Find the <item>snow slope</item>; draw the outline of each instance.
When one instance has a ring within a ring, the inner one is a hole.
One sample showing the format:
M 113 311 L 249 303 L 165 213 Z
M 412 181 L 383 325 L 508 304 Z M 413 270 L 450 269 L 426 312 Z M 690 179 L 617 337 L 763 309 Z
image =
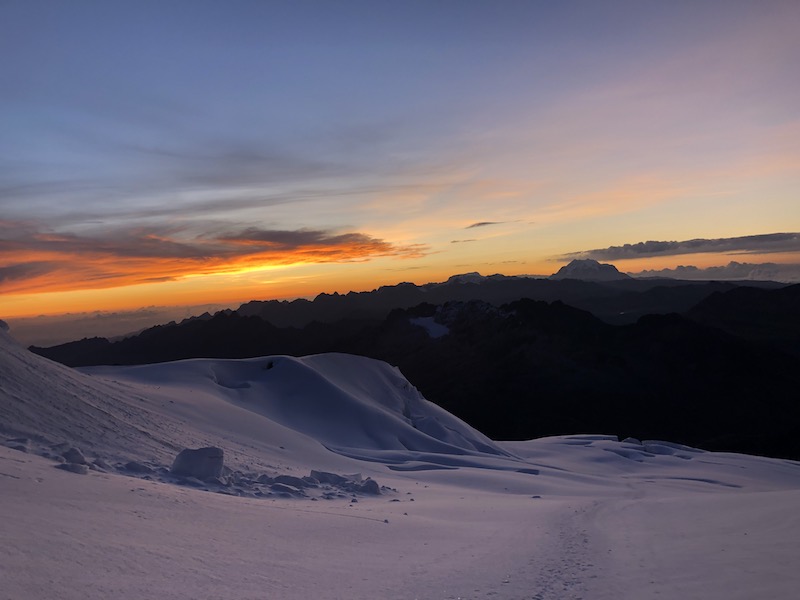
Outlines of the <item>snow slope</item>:
M 29 353 L 0 330 L 0 440 L 29 452 L 0 448 L 0 598 L 222 598 L 536 598 L 794 598 L 800 582 L 797 558 L 800 554 L 800 463 L 702 451 L 664 442 L 620 441 L 604 435 L 575 435 L 520 442 L 494 442 L 429 402 L 395 369 L 378 361 L 352 356 L 270 357 L 248 360 L 197 360 L 137 367 L 105 367 L 76 372 Z M 221 446 L 235 475 L 303 476 L 313 469 L 372 478 L 382 484 L 381 495 L 316 490 L 288 499 L 264 485 L 176 485 L 165 472 L 178 449 L 205 445 Z M 78 475 L 54 468 L 57 463 L 38 454 L 54 456 L 68 444 L 111 464 L 107 470 Z M 133 477 L 122 465 L 136 459 L 153 471 Z

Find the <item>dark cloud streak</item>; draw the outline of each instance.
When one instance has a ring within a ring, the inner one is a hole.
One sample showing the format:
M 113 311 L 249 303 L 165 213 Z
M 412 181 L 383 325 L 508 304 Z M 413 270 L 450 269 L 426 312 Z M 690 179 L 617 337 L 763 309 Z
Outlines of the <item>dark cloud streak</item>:
M 584 259 L 605 260 L 617 260 L 702 253 L 751 254 L 763 254 L 789 252 L 800 252 L 800 233 L 774 233 L 730 238 L 700 239 L 681 241 L 649 241 L 597 249 L 567 253 L 559 257 L 558 260 Z
M 6 283 L 25 280 L 43 275 L 57 269 L 59 264 L 50 262 L 38 261 L 32 262 L 13 264 L 8 266 L 0 267 L 0 286 Z
M 294 230 L 267 230 L 256 228 L 248 228 L 237 233 L 220 236 L 216 239 L 221 242 L 232 243 L 238 246 L 244 245 L 259 249 L 263 248 L 281 252 L 301 252 L 311 250 L 335 254 L 345 248 L 376 255 L 387 255 L 408 256 L 425 254 L 425 250 L 420 245 L 398 246 L 363 233 L 352 233 L 336 234 L 323 230 L 306 229 Z
M 505 223 L 503 222 L 498 222 L 485 221 L 481 222 L 477 222 L 467 226 L 465 229 L 470 229 L 483 227 L 497 225 Z
M 340 233 L 321 229 L 271 230 L 251 227 L 213 234 L 195 235 L 189 229 L 175 226 L 121 228 L 89 234 L 61 233 L 25 230 L 25 235 L 14 235 L 14 222 L 0 220 L 0 264 L 7 265 L 0 268 L 0 290 L 17 292 L 56 287 L 71 289 L 169 281 L 187 275 L 222 273 L 261 267 L 302 263 L 321 263 L 367 261 L 380 257 L 417 258 L 427 255 L 429 248 L 418 244 L 400 245 L 360 232 Z

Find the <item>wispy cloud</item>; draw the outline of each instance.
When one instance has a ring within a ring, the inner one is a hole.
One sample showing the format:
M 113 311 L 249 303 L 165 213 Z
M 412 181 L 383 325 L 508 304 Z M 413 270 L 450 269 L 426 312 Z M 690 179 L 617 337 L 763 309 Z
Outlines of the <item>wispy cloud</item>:
M 238 232 L 218 237 L 216 241 L 226 245 L 233 251 L 242 249 L 260 257 L 274 257 L 279 262 L 285 254 L 287 262 L 296 262 L 296 259 L 305 257 L 310 258 L 309 262 L 325 262 L 367 259 L 379 256 L 410 257 L 417 258 L 427 254 L 427 247 L 420 245 L 396 245 L 363 233 L 351 233 L 337 234 L 323 230 L 304 229 L 296 230 L 267 230 L 256 228 L 248 228 Z
M 502 224 L 504 222 L 494 221 L 483 221 L 481 222 L 477 222 L 469 225 L 464 229 L 470 229 L 483 227 Z
M 26 230 L 25 235 L 13 236 L 10 222 L 3 222 L 0 231 L 0 262 L 5 265 L 0 271 L 0 291 L 21 293 L 46 289 L 50 291 L 72 289 L 102 288 L 173 280 L 192 275 L 228 273 L 305 263 L 336 263 L 372 260 L 379 257 L 416 258 L 426 255 L 429 249 L 425 246 L 396 244 L 361 232 L 338 232 L 313 229 L 288 230 L 249 228 L 228 231 L 223 234 L 195 235 L 179 227 L 140 227 L 107 231 L 93 235 Z
M 800 233 L 775 233 L 727 238 L 703 239 L 695 239 L 683 241 L 648 241 L 590 250 L 572 252 L 559 256 L 558 260 L 584 259 L 605 260 L 621 260 L 665 256 L 705 253 L 748 254 L 760 254 L 790 252 L 800 252 Z

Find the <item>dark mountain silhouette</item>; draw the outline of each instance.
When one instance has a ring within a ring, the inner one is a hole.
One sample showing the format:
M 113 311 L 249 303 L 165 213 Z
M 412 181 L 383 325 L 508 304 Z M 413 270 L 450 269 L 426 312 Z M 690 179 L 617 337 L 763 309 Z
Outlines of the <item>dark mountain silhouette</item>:
M 111 342 L 101 338 L 86 339 L 46 348 L 31 347 L 33 351 L 71 366 L 86 366 L 96 364 L 130 364 L 173 360 L 189 357 L 231 357 L 249 354 L 249 348 L 260 348 L 261 352 L 301 352 L 302 348 L 315 347 L 319 344 L 299 340 L 320 340 L 356 334 L 363 327 L 383 321 L 393 310 L 410 308 L 421 304 L 440 305 L 448 302 L 480 300 L 498 306 L 524 298 L 549 302 L 559 301 L 590 312 L 606 322 L 617 324 L 633 323 L 643 315 L 685 311 L 712 294 L 737 289 L 737 284 L 714 282 L 686 282 L 664 279 L 635 280 L 629 279 L 600 282 L 571 279 L 553 280 L 495 275 L 484 277 L 475 272 L 450 277 L 446 282 L 421 285 L 406 283 L 382 287 L 370 292 L 320 294 L 313 301 L 302 299 L 291 301 L 254 301 L 244 304 L 236 311 L 225 310 L 212 316 L 207 313 L 175 323 L 157 326 Z M 287 328 L 306 330 L 302 337 L 295 331 L 285 332 Z M 779 284 L 763 283 L 771 288 Z M 253 318 L 245 321 L 234 317 Z
M 724 293 L 716 292 L 707 297 L 687 312 L 687 316 L 694 321 L 715 327 L 745 339 L 770 344 L 800 357 L 800 283 L 778 289 L 770 290 L 748 287 L 739 287 Z
M 499 308 L 476 302 L 432 308 L 426 307 L 393 313 L 379 330 L 349 349 L 391 361 L 429 398 L 496 438 L 524 438 L 578 431 L 603 431 L 625 436 L 673 440 L 706 448 L 800 458 L 800 405 L 795 398 L 800 378 L 797 359 L 776 350 L 766 349 L 675 314 L 646 316 L 634 325 L 610 326 L 587 313 L 562 304 L 522 300 Z M 431 313 L 450 329 L 450 334 L 433 340 L 422 327 L 412 325 L 410 318 Z
M 800 386 L 800 360 L 780 349 L 675 314 L 649 315 L 627 325 L 613 325 L 560 301 L 548 302 L 519 298 L 503 303 L 475 300 L 428 303 L 394 309 L 382 318 L 343 319 L 332 323 L 312 322 L 300 327 L 278 327 L 258 316 L 234 312 L 152 328 L 139 335 L 113 343 L 96 339 L 35 351 L 69 365 L 143 363 L 198 357 L 238 358 L 270 354 L 301 355 L 340 350 L 373 357 L 396 364 L 426 397 L 449 410 L 496 439 L 518 439 L 577 432 L 603 432 L 643 438 L 666 439 L 707 448 L 800 458 L 800 404 L 794 399 Z M 650 302 L 685 302 L 695 294 L 709 296 L 722 284 L 704 284 L 695 286 L 673 285 L 624 290 L 615 297 L 635 302 L 638 294 Z M 321 300 L 339 310 L 376 297 L 406 298 L 419 292 L 419 287 L 408 284 L 356 296 L 357 303 L 347 302 L 351 294 L 323 296 Z M 517 283 L 506 278 L 496 281 L 439 284 L 463 292 L 472 285 L 488 296 L 483 284 L 491 283 L 491 293 L 502 295 Z M 566 292 L 594 283 L 566 281 L 560 290 Z M 433 338 L 426 328 L 435 323 L 448 334 Z M 288 304 L 306 310 L 321 299 L 311 302 L 278 304 L 279 310 Z M 609 303 L 615 298 L 612 288 L 597 286 L 592 291 L 605 290 Z M 769 294 L 785 290 L 755 290 Z M 713 297 L 725 298 L 731 291 Z
M 311 322 L 332 323 L 345 319 L 384 319 L 393 309 L 414 307 L 422 303 L 439 304 L 452 301 L 480 300 L 498 305 L 525 298 L 551 302 L 559 300 L 573 306 L 587 310 L 603 320 L 616 323 L 634 323 L 642 314 L 677 312 L 683 312 L 715 291 L 727 291 L 737 287 L 736 283 L 716 282 L 688 282 L 669 279 L 634 279 L 626 277 L 607 281 L 584 281 L 577 279 L 563 279 L 559 280 L 495 275 L 484 277 L 474 273 L 452 276 L 447 282 L 418 285 L 407 283 L 382 287 L 369 292 L 352 292 L 345 294 L 320 294 L 313 300 L 300 299 L 292 301 L 252 301 L 241 306 L 237 311 L 241 316 L 257 316 L 279 327 L 303 327 Z M 774 288 L 781 284 L 764 282 L 756 285 Z

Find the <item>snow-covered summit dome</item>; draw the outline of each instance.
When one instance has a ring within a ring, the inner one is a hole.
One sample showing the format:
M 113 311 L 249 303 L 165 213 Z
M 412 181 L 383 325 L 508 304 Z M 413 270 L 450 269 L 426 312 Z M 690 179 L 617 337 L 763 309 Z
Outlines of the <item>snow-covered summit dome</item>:
M 601 263 L 592 259 L 575 259 L 555 273 L 549 277 L 554 280 L 573 279 L 588 281 L 609 281 L 630 279 L 629 275 L 620 272 L 614 265 Z

